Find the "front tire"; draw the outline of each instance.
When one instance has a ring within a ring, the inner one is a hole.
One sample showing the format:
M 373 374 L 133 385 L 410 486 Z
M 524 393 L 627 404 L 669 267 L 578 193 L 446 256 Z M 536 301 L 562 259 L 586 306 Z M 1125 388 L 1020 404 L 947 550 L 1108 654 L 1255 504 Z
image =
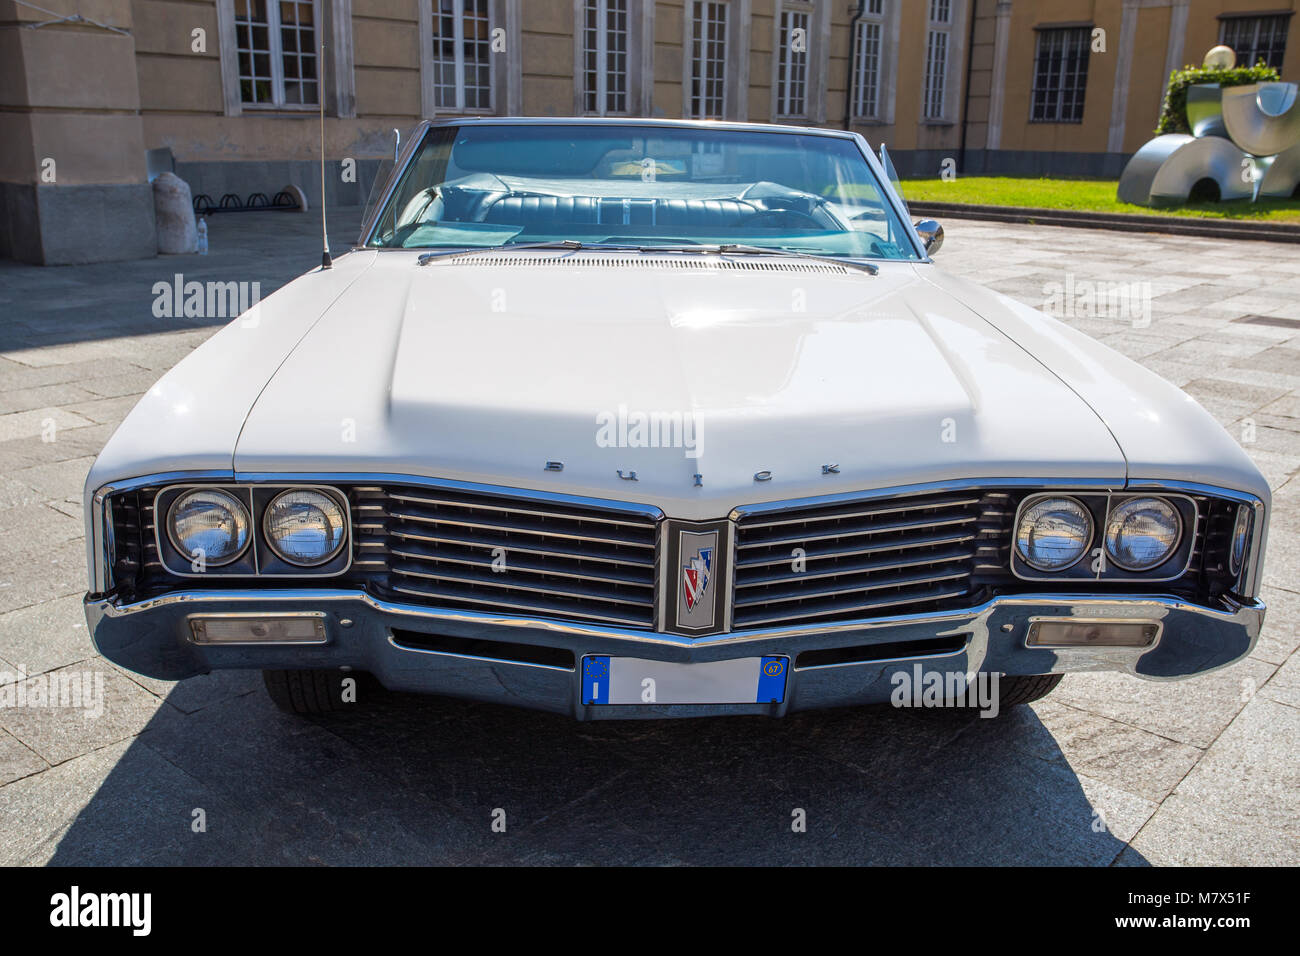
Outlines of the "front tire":
M 1045 697 L 1061 682 L 1064 674 L 1050 674 L 1046 675 L 1005 675 L 999 681 L 999 707 L 1006 708 L 1027 704 Z
M 346 678 L 358 678 L 359 674 L 355 672 L 309 670 L 262 670 L 263 680 L 269 696 L 279 709 L 287 713 L 299 715 L 316 715 L 334 712 L 357 706 L 354 702 L 344 700 L 345 688 L 343 682 Z

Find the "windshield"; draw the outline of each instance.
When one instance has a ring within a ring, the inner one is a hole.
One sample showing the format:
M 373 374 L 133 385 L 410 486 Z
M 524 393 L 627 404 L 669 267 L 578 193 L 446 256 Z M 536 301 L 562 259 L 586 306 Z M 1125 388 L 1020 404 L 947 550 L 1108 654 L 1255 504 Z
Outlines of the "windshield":
M 597 125 L 473 125 L 430 128 L 377 221 L 367 245 L 386 248 L 457 249 L 560 240 L 640 246 L 738 244 L 832 256 L 915 260 L 919 257 L 855 141 L 839 137 L 771 131 L 599 124 Z

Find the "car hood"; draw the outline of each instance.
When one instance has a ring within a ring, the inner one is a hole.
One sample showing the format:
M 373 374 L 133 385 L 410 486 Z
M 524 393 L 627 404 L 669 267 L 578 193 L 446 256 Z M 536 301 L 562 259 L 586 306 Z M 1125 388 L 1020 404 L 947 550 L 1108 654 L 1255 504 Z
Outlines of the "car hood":
M 610 253 L 490 256 L 418 266 L 411 253 L 380 254 L 363 279 L 350 285 L 288 355 L 257 398 L 239 435 L 233 463 L 238 473 L 303 472 L 409 474 L 649 503 L 683 519 L 721 516 L 735 505 L 951 479 L 1066 478 L 1125 483 L 1125 456 L 1104 422 L 1069 385 L 999 329 L 919 273 L 932 266 L 882 262 L 878 276 L 803 263 L 740 259 L 731 267 L 706 258 L 612 258 Z

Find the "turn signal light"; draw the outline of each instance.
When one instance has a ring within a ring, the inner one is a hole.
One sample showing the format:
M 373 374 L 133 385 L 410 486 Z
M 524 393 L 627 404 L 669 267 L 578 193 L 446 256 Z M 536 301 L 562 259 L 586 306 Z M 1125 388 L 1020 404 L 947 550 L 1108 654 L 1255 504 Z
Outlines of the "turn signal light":
M 1154 645 L 1160 631 L 1160 624 L 1152 622 L 1074 620 L 1044 621 L 1030 622 L 1026 644 L 1031 647 L 1125 647 L 1142 647 Z

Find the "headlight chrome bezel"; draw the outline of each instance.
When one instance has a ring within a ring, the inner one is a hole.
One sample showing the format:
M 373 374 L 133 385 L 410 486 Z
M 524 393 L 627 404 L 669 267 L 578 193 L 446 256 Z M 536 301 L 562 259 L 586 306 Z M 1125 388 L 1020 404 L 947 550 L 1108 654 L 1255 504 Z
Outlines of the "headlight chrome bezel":
M 260 523 L 262 538 L 269 550 L 280 560 L 291 566 L 308 570 L 325 565 L 336 559 L 348 543 L 348 517 L 346 504 L 333 495 L 314 487 L 290 487 L 276 493 L 264 506 Z M 289 557 L 277 544 L 271 528 L 272 513 L 277 503 L 287 496 L 296 494 L 314 495 L 330 503 L 338 513 L 341 520 L 341 533 L 339 539 L 330 551 L 317 560 L 308 562 Z
M 1026 566 L 1038 573 L 1052 576 L 1063 575 L 1073 568 L 1088 554 L 1096 533 L 1095 520 L 1091 510 L 1084 502 L 1069 494 L 1046 493 L 1032 496 L 1025 499 L 1018 510 L 1012 530 L 1012 550 Z M 1069 562 L 1056 567 L 1045 567 L 1034 562 L 1021 548 L 1021 531 L 1028 512 L 1034 508 L 1048 502 L 1059 502 L 1077 507 L 1086 521 L 1087 529 L 1084 535 L 1082 547 L 1078 554 Z
M 1251 549 L 1251 540 L 1254 528 L 1254 509 L 1246 503 L 1240 503 L 1237 508 L 1232 535 L 1229 546 L 1229 572 L 1234 577 L 1240 577 L 1246 565 L 1246 561 Z
M 1102 543 L 1108 560 L 1122 570 L 1136 574 L 1144 574 L 1156 570 L 1173 558 L 1184 542 L 1185 524 L 1181 513 L 1176 505 L 1161 495 L 1133 495 L 1111 500 L 1102 536 Z M 1173 517 L 1174 527 L 1173 543 L 1158 559 L 1145 565 L 1126 563 L 1116 553 L 1112 538 L 1112 524 L 1121 510 L 1132 507 L 1135 502 L 1149 502 L 1155 502 L 1168 508 Z
M 244 540 L 237 550 L 228 556 L 218 560 L 204 554 L 202 560 L 206 567 L 219 568 L 233 564 L 246 554 L 253 545 L 255 533 L 252 517 L 247 505 L 236 495 L 219 486 L 200 486 L 186 489 L 172 499 L 167 508 L 163 519 L 168 539 L 174 549 L 188 562 L 194 557 L 192 549 L 187 548 L 181 540 L 176 525 L 176 513 L 181 504 L 193 496 L 204 495 L 228 501 L 233 507 L 227 509 L 243 526 Z

